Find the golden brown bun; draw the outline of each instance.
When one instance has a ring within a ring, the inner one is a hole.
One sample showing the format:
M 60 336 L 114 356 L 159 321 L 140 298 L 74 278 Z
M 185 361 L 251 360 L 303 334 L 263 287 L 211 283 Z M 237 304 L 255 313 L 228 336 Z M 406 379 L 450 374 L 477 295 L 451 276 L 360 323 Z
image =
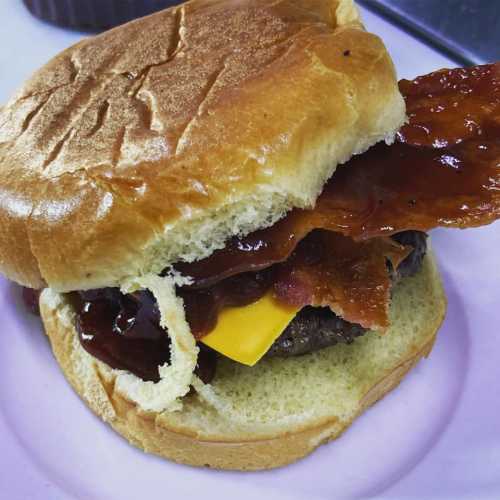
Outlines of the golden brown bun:
M 222 247 L 229 235 L 242 234 L 273 223 L 293 206 L 311 207 L 324 183 L 338 165 L 382 139 L 391 140 L 404 119 L 404 103 L 398 89 L 393 65 L 381 39 L 364 31 L 352 0 L 240 0 L 195 0 L 82 41 L 61 53 L 36 73 L 0 112 L 0 270 L 12 280 L 31 287 L 49 286 L 58 291 L 114 286 L 138 275 L 158 272 L 170 262 L 199 259 Z
M 406 278 L 395 288 L 391 310 L 391 327 L 385 336 L 370 332 L 349 345 L 338 345 L 301 357 L 285 359 L 263 359 L 255 367 L 246 367 L 226 359 L 219 363 L 217 375 L 211 387 L 196 383 L 197 393 L 184 398 L 182 410 L 173 412 L 147 412 L 130 402 L 116 386 L 117 371 L 94 359 L 81 348 L 74 329 L 71 310 L 59 294 L 46 290 L 42 296 L 41 305 L 42 317 L 56 357 L 71 385 L 96 414 L 137 447 L 181 463 L 228 469 L 254 470 L 281 466 L 297 460 L 343 432 L 359 414 L 396 386 L 421 357 L 428 356 L 445 313 L 446 301 L 438 273 L 432 258 L 427 256 L 421 271 L 414 278 Z

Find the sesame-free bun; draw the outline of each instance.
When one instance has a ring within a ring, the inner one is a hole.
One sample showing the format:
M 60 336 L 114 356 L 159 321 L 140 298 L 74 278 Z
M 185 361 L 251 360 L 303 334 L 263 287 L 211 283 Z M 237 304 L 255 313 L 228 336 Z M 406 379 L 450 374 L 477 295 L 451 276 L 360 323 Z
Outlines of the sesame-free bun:
M 199 259 L 222 247 L 228 236 L 246 233 L 273 223 L 293 207 L 310 207 L 337 165 L 381 140 L 391 140 L 404 119 L 404 102 L 398 90 L 393 64 L 380 38 L 364 31 L 352 0 L 284 0 L 276 3 L 265 0 L 194 0 L 80 42 L 61 53 L 34 74 L 0 112 L 0 271 L 13 280 L 36 289 L 46 285 L 59 292 L 119 285 L 131 277 L 159 272 L 170 262 Z
M 220 360 L 216 376 L 212 385 L 204 385 L 198 380 L 195 384 L 196 392 L 183 397 L 181 409 L 171 412 L 146 411 L 130 401 L 123 386 L 117 383 L 119 373 L 91 356 L 81 347 L 74 326 L 74 313 L 62 294 L 46 289 L 41 296 L 42 318 L 56 358 L 71 385 L 93 411 L 133 444 L 144 450 L 182 463 L 228 469 L 255 470 L 281 466 L 299 459 L 320 445 L 335 438 L 347 428 L 358 415 L 395 387 L 420 358 L 430 352 L 438 329 L 444 317 L 446 301 L 438 273 L 432 257 L 428 255 L 420 272 L 412 278 L 405 278 L 394 290 L 390 314 L 391 326 L 384 336 L 370 331 L 350 345 L 338 345 L 300 357 L 263 359 L 253 367 L 246 367 L 228 359 Z

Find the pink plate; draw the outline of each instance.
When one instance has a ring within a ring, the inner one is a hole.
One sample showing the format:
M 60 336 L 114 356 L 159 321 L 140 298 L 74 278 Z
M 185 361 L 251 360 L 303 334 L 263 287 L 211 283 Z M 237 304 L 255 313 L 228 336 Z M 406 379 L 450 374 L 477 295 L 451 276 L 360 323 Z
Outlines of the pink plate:
M 398 388 L 358 419 L 340 440 L 322 447 L 311 456 L 296 464 L 274 471 L 255 473 L 222 472 L 176 465 L 138 451 L 94 417 L 68 386 L 52 356 L 50 348 L 37 320 L 25 312 L 20 302 L 18 287 L 0 279 L 0 310 L 3 329 L 0 340 L 0 497 L 8 499 L 70 499 L 201 498 L 205 500 L 230 498 L 321 499 L 374 496 L 393 497 L 500 498 L 500 393 L 498 386 L 500 373 L 500 223 L 485 228 L 465 231 L 441 230 L 434 232 L 433 239 L 449 300 L 448 314 L 430 358 L 420 363 Z M 34 68 L 81 36 L 39 22 L 29 17 L 18 0 L 2 0 L 0 7 L 0 18 L 3 22 L 0 34 L 0 100 L 4 101 Z M 384 38 L 395 60 L 400 76 L 411 77 L 450 64 L 446 59 L 371 14 L 364 12 L 367 27 Z

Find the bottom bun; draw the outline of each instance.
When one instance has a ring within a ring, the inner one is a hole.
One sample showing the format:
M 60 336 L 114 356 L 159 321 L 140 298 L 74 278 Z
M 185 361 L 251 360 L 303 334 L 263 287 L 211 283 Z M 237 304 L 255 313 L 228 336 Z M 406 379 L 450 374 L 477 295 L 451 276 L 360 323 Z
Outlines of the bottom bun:
M 46 289 L 41 298 L 42 317 L 56 357 L 71 385 L 95 412 L 131 443 L 144 450 L 181 463 L 225 469 L 256 470 L 283 466 L 308 454 L 320 445 L 337 437 L 366 409 L 395 387 L 420 358 L 429 354 L 446 310 L 446 300 L 435 264 L 431 256 L 427 256 L 420 272 L 414 277 L 405 279 L 395 287 L 390 313 L 391 327 L 383 336 L 371 331 L 350 345 L 338 345 L 300 357 L 284 359 L 273 358 L 261 360 L 255 367 L 247 367 L 224 359 L 219 364 L 213 385 L 205 386 L 199 381 L 194 382 L 196 389 L 183 399 L 182 411 L 156 413 L 144 411 L 116 389 L 114 381 L 119 372 L 92 357 L 80 346 L 74 326 L 74 313 L 61 295 Z

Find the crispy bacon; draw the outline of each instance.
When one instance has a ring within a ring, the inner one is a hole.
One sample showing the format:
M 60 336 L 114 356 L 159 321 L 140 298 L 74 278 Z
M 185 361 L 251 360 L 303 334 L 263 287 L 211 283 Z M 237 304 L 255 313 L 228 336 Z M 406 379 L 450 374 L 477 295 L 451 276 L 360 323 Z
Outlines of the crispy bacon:
M 411 82 L 403 80 L 399 85 L 406 100 L 410 120 L 398 133 L 397 142 L 390 146 L 380 144 L 351 161 L 336 172 L 320 197 L 314 212 L 319 212 L 330 228 L 360 240 L 410 229 L 426 231 L 438 226 L 465 228 L 487 224 L 500 217 L 500 64 L 464 69 L 444 70 L 421 77 Z
M 453 146 L 468 140 L 483 138 L 486 133 L 492 139 L 499 138 L 498 133 L 500 125 L 500 63 L 487 65 L 438 71 L 419 77 L 414 80 L 401 80 L 399 84 L 400 90 L 405 98 L 409 122 L 401 128 L 398 134 L 398 141 L 411 145 L 440 148 Z
M 391 283 L 387 269 L 386 260 L 390 260 L 394 268 L 406 257 L 411 249 L 406 248 L 387 238 L 378 238 L 363 242 L 357 242 L 338 233 L 322 230 L 315 230 L 298 244 L 297 248 L 289 259 L 280 265 L 274 287 L 275 295 L 284 302 L 301 307 L 308 305 L 317 306 L 327 306 L 346 321 L 359 324 L 366 328 L 384 329 L 389 325 L 388 317 Z
M 401 80 L 400 87 L 406 101 L 410 121 L 398 133 L 396 143 L 390 146 L 379 144 L 338 169 L 326 185 L 313 210 L 294 210 L 272 227 L 255 232 L 243 238 L 232 238 L 225 248 L 198 262 L 177 264 L 176 269 L 194 278 L 196 287 L 206 287 L 229 276 L 248 271 L 255 271 L 286 260 L 302 238 L 315 228 L 328 229 L 361 241 L 410 229 L 426 231 L 438 226 L 453 227 L 469 227 L 487 224 L 500 217 L 500 63 L 490 65 L 438 71 L 411 81 Z

